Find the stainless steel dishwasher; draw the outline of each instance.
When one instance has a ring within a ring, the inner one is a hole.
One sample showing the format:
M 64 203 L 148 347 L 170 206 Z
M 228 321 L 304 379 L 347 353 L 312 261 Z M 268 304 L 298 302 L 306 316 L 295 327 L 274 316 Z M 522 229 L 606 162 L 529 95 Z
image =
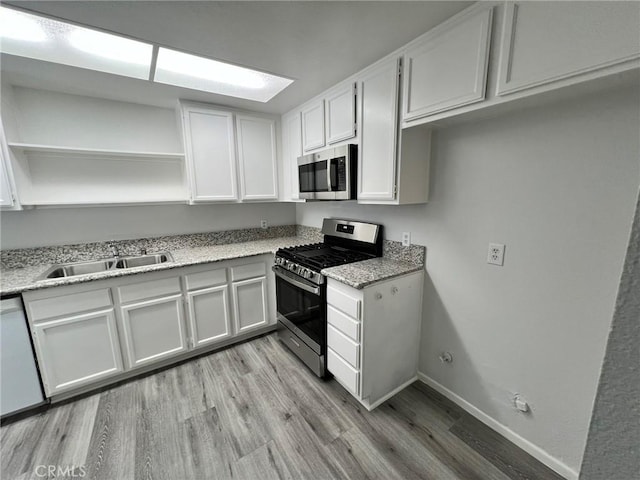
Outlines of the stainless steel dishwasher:
M 12 298 L 0 301 L 0 416 L 4 417 L 30 408 L 45 403 L 43 392 L 21 300 L 20 298 Z

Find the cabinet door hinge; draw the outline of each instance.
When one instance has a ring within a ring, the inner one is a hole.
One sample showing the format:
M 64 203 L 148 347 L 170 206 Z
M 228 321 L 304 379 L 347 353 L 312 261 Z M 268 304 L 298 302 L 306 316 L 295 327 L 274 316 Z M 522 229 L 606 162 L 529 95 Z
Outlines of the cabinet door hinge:
M 394 198 L 397 194 L 397 185 L 394 185 L 393 190 L 393 192 Z
M 402 76 L 403 61 L 401 57 L 398 62 L 398 75 L 401 76 Z

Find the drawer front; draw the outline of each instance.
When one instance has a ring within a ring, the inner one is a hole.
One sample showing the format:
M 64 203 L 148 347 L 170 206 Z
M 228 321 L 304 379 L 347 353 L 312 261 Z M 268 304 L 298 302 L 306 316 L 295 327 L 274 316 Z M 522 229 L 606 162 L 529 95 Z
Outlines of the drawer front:
M 327 368 L 343 386 L 356 395 L 359 395 L 359 372 L 353 368 L 329 347 L 327 350 Z
M 258 262 L 249 264 L 235 267 L 231 268 L 232 281 L 238 281 L 246 279 L 258 277 L 266 275 L 266 267 L 265 262 Z
M 179 277 L 167 278 L 149 281 L 118 287 L 118 293 L 122 304 L 158 297 L 164 297 L 181 292 Z
M 60 296 L 27 302 L 27 307 L 31 320 L 35 321 L 78 313 L 85 311 L 101 309 L 113 306 L 109 289 L 100 289 L 91 291 Z
M 327 323 L 333 326 L 351 339 L 356 342 L 360 342 L 360 323 L 332 306 L 328 304 L 327 309 Z
M 221 268 L 219 269 L 201 272 L 185 275 L 185 281 L 186 289 L 190 291 L 200 289 L 218 286 L 227 283 L 226 268 Z
M 360 345 L 354 342 L 332 326 L 328 324 L 327 329 L 327 346 L 349 363 L 354 368 L 359 369 L 359 361 Z
M 343 292 L 328 286 L 327 291 L 327 303 L 357 320 L 360 320 L 360 299 L 351 296 Z

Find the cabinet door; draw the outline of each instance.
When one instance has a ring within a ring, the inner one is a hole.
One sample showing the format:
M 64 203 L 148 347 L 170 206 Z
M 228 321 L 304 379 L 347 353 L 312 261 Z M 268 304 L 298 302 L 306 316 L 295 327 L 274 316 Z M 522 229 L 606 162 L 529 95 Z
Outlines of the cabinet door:
M 283 117 L 282 123 L 283 133 L 284 180 L 285 184 L 284 200 L 295 199 L 299 199 L 299 184 L 297 160 L 302 154 L 302 136 L 301 117 L 300 112 L 296 112 L 288 117 Z
M 1 123 L 0 126 L 0 207 L 14 207 L 14 201 L 10 178 L 9 160 L 10 161 L 9 153 Z
M 302 110 L 301 114 L 302 122 L 302 137 L 303 149 L 305 152 L 325 146 L 325 125 L 324 102 L 321 100 Z
M 501 44 L 499 76 L 497 93 L 502 95 L 596 70 L 640 57 L 640 45 L 638 29 L 640 22 L 640 9 L 637 2 L 519 2 L 506 5 L 504 21 L 505 26 Z
M 216 286 L 196 291 L 188 292 L 189 318 L 193 343 L 194 347 L 200 347 L 229 337 L 232 335 L 230 318 L 228 306 L 228 285 Z
M 360 81 L 361 115 L 360 149 L 358 175 L 358 199 L 375 200 L 391 200 L 395 198 L 398 123 L 398 107 L 399 61 L 394 59 L 379 66 L 365 75 Z
M 234 303 L 234 314 L 237 334 L 256 327 L 268 325 L 268 315 L 266 287 L 266 276 L 233 283 Z
M 123 371 L 115 318 L 113 308 L 80 315 L 36 323 L 33 327 L 36 350 L 47 396 L 75 388 L 90 384 Z
M 149 300 L 121 307 L 124 334 L 129 368 L 133 368 L 184 352 L 188 349 L 184 327 L 182 297 L 179 293 L 171 296 L 157 299 Z
M 405 54 L 403 100 L 403 120 L 410 120 L 483 100 L 485 96 L 491 22 L 493 10 L 487 9 L 462 18 L 453 25 L 448 25 L 425 38 L 423 42 L 407 50 Z
M 237 200 L 236 154 L 235 150 L 233 116 L 230 112 L 216 111 L 203 108 L 188 107 L 183 110 L 185 147 L 192 201 L 224 201 Z
M 273 120 L 243 115 L 236 115 L 238 151 L 240 174 L 241 195 L 243 200 L 258 200 L 277 199 L 276 149 L 275 134 L 275 124 Z
M 328 94 L 326 98 L 326 139 L 328 144 L 332 144 L 341 141 L 352 138 L 356 135 L 355 96 L 355 84 L 351 83 L 341 88 L 336 90 Z

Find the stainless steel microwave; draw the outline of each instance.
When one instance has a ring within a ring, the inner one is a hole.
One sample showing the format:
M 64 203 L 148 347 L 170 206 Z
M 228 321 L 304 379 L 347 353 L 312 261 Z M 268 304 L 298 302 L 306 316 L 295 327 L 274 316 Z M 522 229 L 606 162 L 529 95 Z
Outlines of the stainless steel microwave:
M 356 198 L 357 144 L 348 144 L 342 146 L 323 150 L 319 152 L 298 157 L 299 198 L 313 200 L 348 200 Z

